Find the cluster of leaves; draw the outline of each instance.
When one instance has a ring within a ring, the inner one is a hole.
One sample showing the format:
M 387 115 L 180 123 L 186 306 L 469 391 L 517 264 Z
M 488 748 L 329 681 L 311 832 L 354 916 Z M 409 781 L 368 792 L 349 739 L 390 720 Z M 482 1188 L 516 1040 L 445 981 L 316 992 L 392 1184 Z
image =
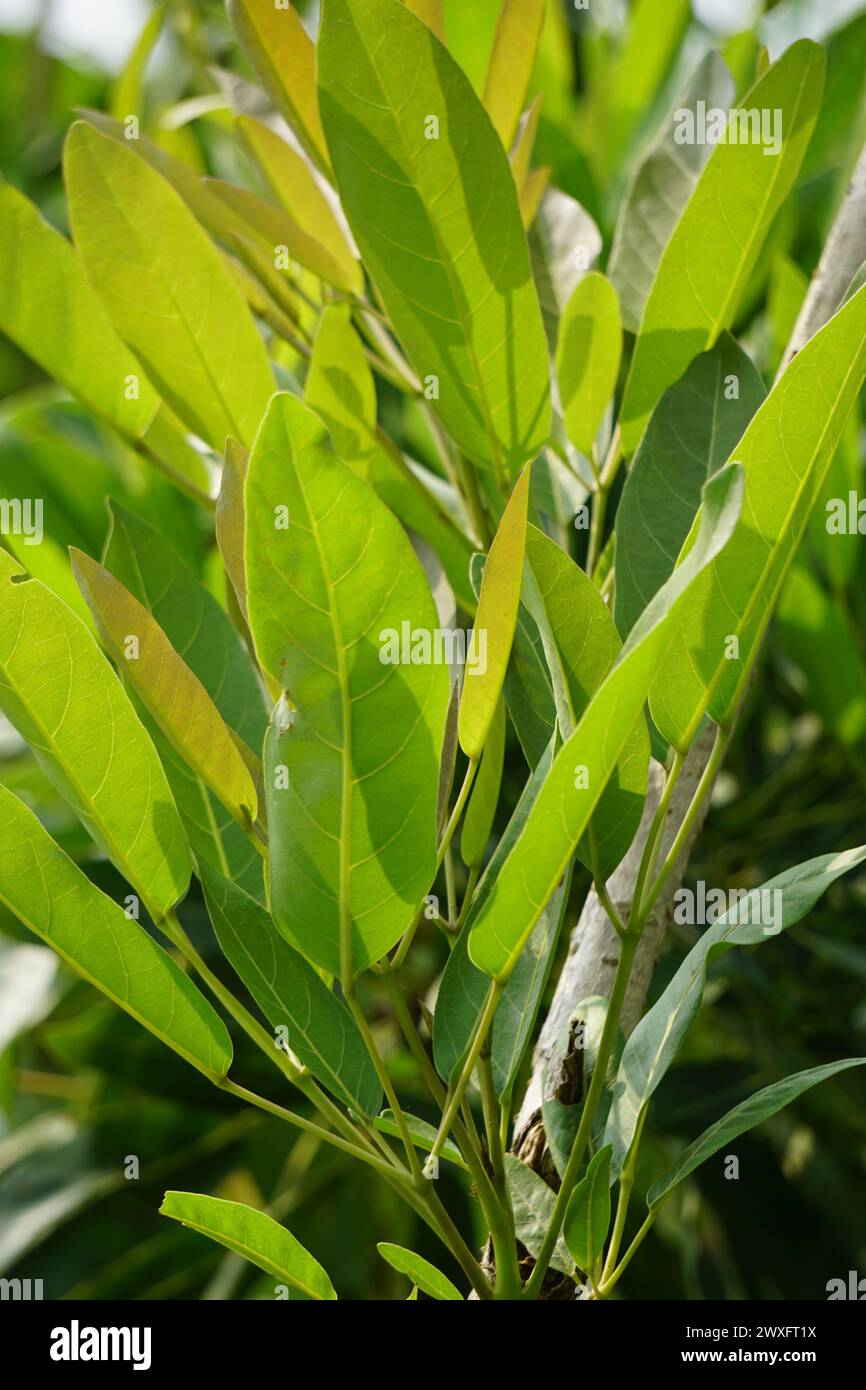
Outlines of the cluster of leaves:
M 601 894 L 639 829 L 652 752 L 668 769 L 662 815 L 699 731 L 715 725 L 714 773 L 728 748 L 757 655 L 781 596 L 780 631 L 825 723 L 852 753 L 866 733 L 862 654 L 839 598 L 854 582 L 860 552 L 822 526 L 824 502 L 857 484 L 857 406 L 866 371 L 866 291 L 859 276 L 837 314 L 776 377 L 806 281 L 782 247 L 804 170 L 834 168 L 857 91 L 837 80 L 823 102 L 825 52 L 809 40 L 792 43 L 772 65 L 754 41 L 705 58 L 679 95 L 665 86 L 688 25 L 688 5 L 637 5 L 624 34 L 581 32 L 587 68 L 581 102 L 559 77 L 572 58 L 563 14 L 539 0 L 497 3 L 483 67 L 474 75 L 457 11 L 432 0 L 326 0 L 315 47 L 293 7 L 231 0 L 228 13 L 262 88 L 227 73 L 172 119 L 211 118 L 219 141 L 210 164 L 142 119 L 141 72 L 166 16 L 158 6 L 106 112 L 84 109 L 64 140 L 63 164 L 71 242 L 11 183 L 0 184 L 0 328 L 67 394 L 16 413 L 15 429 L 42 444 L 48 531 L 38 546 L 12 533 L 0 553 L 0 707 L 36 758 L 37 782 L 0 785 L 0 899 L 11 914 L 217 1090 L 218 1126 L 206 1111 L 187 1143 L 192 1156 L 247 1141 L 225 1096 L 302 1130 L 285 1188 L 273 1203 L 169 1191 L 161 1212 L 260 1266 L 272 1284 L 312 1299 L 336 1297 L 325 1269 L 281 1222 L 321 1145 L 364 1165 L 438 1236 L 478 1296 L 538 1296 L 549 1266 L 606 1297 L 669 1197 L 708 1157 L 815 1085 L 864 1058 L 804 1067 L 729 1109 L 648 1185 L 646 1218 L 620 1258 L 648 1105 L 696 1018 L 710 965 L 729 948 L 763 943 L 764 927 L 725 916 L 698 939 L 626 1043 L 617 1024 L 639 938 L 712 779 L 706 776 L 671 851 L 660 865 L 657 812 L 626 921 L 608 904 L 622 947 L 612 1000 L 574 1001 L 586 1028 L 580 1104 L 546 1098 L 543 1117 L 557 1188 L 505 1150 L 565 918 L 586 869 Z M 771 159 L 760 145 L 678 146 L 664 106 L 732 105 L 780 113 L 782 149 Z M 863 849 L 827 853 L 773 876 L 787 930 L 866 855 Z M 430 638 L 465 621 L 474 628 L 465 675 L 455 683 L 441 660 L 382 661 L 385 633 Z M 380 995 L 402 1034 L 437 1124 L 408 1111 L 365 1005 Z M 477 1260 L 436 1180 L 440 1159 L 493 1243 L 496 1278 Z M 433 1299 L 463 1296 L 422 1254 L 384 1242 L 382 1257 Z M 433 1010 L 412 986 L 432 921 L 449 950 Z M 80 478 L 89 497 L 111 495 L 108 537 L 85 506 L 67 520 Z M 293 1111 L 269 1098 L 265 1057 L 300 1097 Z M 93 1056 L 75 1028 L 59 1029 L 59 1055 Z M 590 134 L 579 152 L 563 134 L 582 107 Z M 123 878 L 100 886 L 86 861 L 96 852 Z M 9 460 L 2 477 L 10 497 L 33 494 Z M 49 457 L 59 439 L 75 483 Z M 845 675 L 827 681 L 828 650 Z

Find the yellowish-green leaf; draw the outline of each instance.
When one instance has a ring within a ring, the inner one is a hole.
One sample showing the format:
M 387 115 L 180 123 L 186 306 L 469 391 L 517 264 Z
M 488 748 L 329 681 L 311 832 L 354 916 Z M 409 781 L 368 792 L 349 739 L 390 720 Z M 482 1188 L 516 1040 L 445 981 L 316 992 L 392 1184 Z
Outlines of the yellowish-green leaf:
M 321 244 L 342 274 L 342 283 L 337 286 L 360 294 L 364 287 L 363 270 L 351 249 L 330 205 L 304 158 L 270 128 L 251 117 L 241 115 L 236 122 L 238 131 L 265 178 L 273 194 L 288 216 L 311 238 Z
M 319 113 L 316 89 L 316 49 L 291 3 L 277 8 L 271 0 L 228 0 L 228 10 L 238 36 L 273 102 L 286 119 L 306 152 L 323 173 L 328 174 L 330 169 Z
M 136 920 L 94 886 L 45 831 L 35 815 L 0 784 L 0 901 L 81 975 L 185 1059 L 214 1080 L 226 1076 L 233 1052 L 225 1026 L 198 989 Z
M 813 131 L 821 100 L 825 62 L 821 47 L 805 39 L 792 45 L 742 100 L 742 113 L 755 112 L 769 117 L 780 148 L 762 142 L 740 143 L 732 138 L 717 144 L 665 249 L 643 313 L 621 414 L 622 444 L 630 456 L 636 448 L 652 410 L 664 391 L 680 378 L 695 356 L 711 347 L 722 330 L 730 327 L 772 222 L 794 184 Z M 740 116 L 731 118 L 729 134 L 740 133 Z
M 265 1213 L 240 1203 L 192 1193 L 168 1191 L 159 1212 L 208 1237 L 256 1265 L 280 1283 L 294 1287 L 313 1300 L 336 1300 L 336 1294 L 326 1271 L 289 1231 Z
M 483 102 L 506 150 L 510 150 L 524 105 L 535 61 L 545 14 L 545 0 L 503 0 L 484 85 Z
M 586 457 L 591 457 L 596 436 L 616 385 L 622 349 L 622 327 L 617 294 L 610 282 L 600 273 L 591 272 L 578 283 L 561 321 L 556 363 L 566 429 L 572 442 Z
M 526 531 L 531 465 L 526 465 L 515 486 L 501 519 L 485 564 L 477 611 L 467 660 L 458 721 L 458 736 L 461 747 L 469 758 L 479 758 L 484 747 L 501 694 L 512 646 L 519 608 L 526 540 Z
M 118 329 L 142 359 L 152 380 L 179 416 L 221 454 L 228 434 L 250 444 L 275 386 L 266 351 L 240 290 L 213 244 L 173 188 L 131 149 L 82 122 L 73 124 L 66 143 L 64 163 L 74 236 L 90 279 L 102 297 Z
M 464 863 L 469 867 L 481 865 L 492 830 L 499 795 L 504 759 L 505 737 L 505 705 L 500 697 L 482 756 L 480 765 L 463 821 L 460 849 Z
M 246 617 L 246 579 L 244 561 L 244 486 L 248 464 L 248 452 L 236 440 L 229 438 L 226 445 L 220 489 L 215 512 L 215 534 L 227 575 L 235 593 L 242 614 Z
M 408 1277 L 418 1289 L 437 1301 L 463 1301 L 462 1295 L 452 1282 L 427 1260 L 414 1252 L 398 1245 L 383 1242 L 377 1244 L 378 1251 L 391 1266 Z
M 92 612 L 100 638 L 114 662 L 180 754 L 242 825 L 254 824 L 259 806 L 255 786 L 230 732 L 203 685 L 169 641 L 154 617 L 112 574 L 75 547 L 71 551 L 73 569 L 80 588 Z
M 99 298 L 89 282 L 71 243 L 43 219 L 34 205 L 10 184 L 0 184 L 0 327 L 23 351 L 99 416 L 128 436 L 142 437 L 155 415 L 160 401 L 140 364 L 117 335 Z
M 6 552 L 0 551 L 0 707 L 33 749 L 43 769 L 73 807 L 83 824 L 141 896 L 154 918 L 160 918 L 186 894 L 192 866 L 187 842 L 158 756 L 112 668 L 84 623 L 36 579 L 26 580 L 19 566 Z
M 113 86 L 109 105 L 112 115 L 121 121 L 134 114 L 141 121 L 143 101 L 142 89 L 144 72 L 154 47 L 161 33 L 166 13 L 166 3 L 158 3 L 146 20 L 136 40 L 129 58 Z
M 404 0 L 404 2 L 413 13 L 426 24 L 443 44 L 446 42 L 444 25 L 443 0 Z
M 586 1273 L 591 1273 L 603 1249 L 609 1225 L 611 1212 L 610 1185 L 611 1145 L 606 1145 L 593 1156 L 582 1180 L 575 1187 L 567 1208 L 563 1229 L 563 1237 L 578 1269 Z
M 519 196 L 524 188 L 527 180 L 541 112 L 542 99 L 539 94 L 521 118 L 517 135 L 509 159 Z

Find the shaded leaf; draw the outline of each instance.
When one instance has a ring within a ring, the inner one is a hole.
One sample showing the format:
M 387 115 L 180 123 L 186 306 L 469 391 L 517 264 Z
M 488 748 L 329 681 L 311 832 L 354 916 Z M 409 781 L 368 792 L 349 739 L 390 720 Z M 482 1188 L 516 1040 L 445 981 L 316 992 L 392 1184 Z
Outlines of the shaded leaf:
M 604 275 L 594 272 L 583 277 L 569 301 L 561 322 L 556 362 L 557 375 L 565 424 L 570 439 L 585 456 L 590 457 L 606 409 L 613 395 L 618 376 L 622 344 L 622 327 L 616 291 Z
M 513 1154 L 509 1153 L 505 1156 L 506 1174 L 514 1215 L 515 1231 L 517 1238 L 533 1258 L 537 1257 L 552 1217 L 557 1195 L 537 1174 Z M 573 1262 L 561 1235 L 557 1240 L 550 1262 L 552 1267 L 562 1273 L 573 1275 Z
M 579 1269 L 587 1274 L 591 1273 L 604 1247 L 611 1216 L 610 1178 L 611 1146 L 606 1144 L 591 1159 L 585 1175 L 574 1189 L 567 1208 L 563 1228 L 563 1235 L 571 1256 Z
M 232 1061 L 231 1044 L 224 1025 L 205 998 L 168 955 L 131 916 L 98 890 L 49 836 L 33 813 L 4 787 L 0 785 L 0 900 L 32 931 L 87 980 L 191 1064 L 215 1081 L 225 1075 Z

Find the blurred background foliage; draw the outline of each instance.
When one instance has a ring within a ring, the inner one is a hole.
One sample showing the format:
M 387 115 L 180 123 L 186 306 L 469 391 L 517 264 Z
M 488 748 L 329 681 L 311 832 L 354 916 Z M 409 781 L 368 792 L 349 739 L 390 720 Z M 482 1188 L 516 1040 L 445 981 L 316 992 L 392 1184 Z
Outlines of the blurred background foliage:
M 342 1297 L 401 1297 L 409 1287 L 375 1252 L 380 1238 L 411 1246 L 443 1265 L 443 1253 L 408 1211 L 363 1169 L 222 1096 L 74 976 L 7 915 L 0 918 L 0 1275 L 42 1278 L 48 1298 L 272 1298 L 271 1280 L 156 1215 L 164 1188 L 205 1191 L 269 1207 L 324 1261 Z M 743 306 L 738 334 L 769 383 L 866 131 L 866 5 L 836 0 L 785 0 L 764 6 L 749 0 L 592 0 L 588 8 L 550 0 L 534 85 L 544 95 L 535 158 L 592 215 L 604 237 L 603 266 L 629 174 L 709 47 L 721 51 L 742 94 L 766 60 L 803 35 L 827 45 L 828 75 L 824 109 L 795 194 L 777 219 Z M 856 845 L 866 837 L 866 560 L 860 536 L 829 542 L 820 515 L 782 604 L 687 879 L 748 888 L 813 855 Z M 194 168 L 245 183 L 252 179 L 232 135 L 232 103 L 251 101 L 252 75 L 218 0 L 0 0 L 0 169 L 66 231 L 60 149 L 75 107 L 140 114 L 144 132 Z M 671 1202 L 620 1285 L 625 1298 L 822 1298 L 827 1280 L 866 1267 L 866 1082 L 853 1074 L 815 1092 L 738 1142 L 741 1179 L 727 1182 L 719 1162 L 703 1166 Z M 842 878 L 803 924 L 758 951 L 728 952 L 713 968 L 704 1011 L 658 1095 L 637 1181 L 657 1177 L 682 1144 L 751 1091 L 795 1070 L 866 1051 L 866 879 Z M 69 543 L 100 555 L 108 524 L 105 497 L 123 501 L 151 520 L 218 593 L 211 535 L 197 508 L 71 402 L 0 334 L 0 496 L 43 496 L 47 528 L 38 573 L 84 612 L 61 556 Z M 8 726 L 0 726 L 0 778 L 39 810 L 52 834 L 79 860 L 90 851 L 77 822 Z M 499 0 L 444 0 L 449 45 L 474 83 L 482 83 Z M 396 1082 L 410 1109 L 424 1115 L 424 1091 L 382 999 L 366 998 Z M 863 490 L 863 438 L 858 417 L 836 462 L 828 496 Z M 415 956 L 417 995 L 433 990 L 443 963 L 442 943 L 431 931 Z M 662 989 L 697 933 L 673 925 L 652 989 Z M 399 397 L 382 389 L 381 410 L 393 435 L 424 449 Z M 186 926 L 212 965 L 219 961 L 200 902 L 184 905 Z M 517 745 L 509 748 L 503 805 L 512 806 L 527 772 Z M 476 1244 L 483 1236 L 471 1198 L 455 1184 L 450 1203 Z M 239 1078 L 255 1083 L 262 1061 L 235 1035 Z M 106 863 L 91 861 L 87 873 L 120 899 L 125 888 Z M 588 882 L 578 874 L 566 924 L 572 926 Z M 316 5 L 299 6 L 314 26 Z

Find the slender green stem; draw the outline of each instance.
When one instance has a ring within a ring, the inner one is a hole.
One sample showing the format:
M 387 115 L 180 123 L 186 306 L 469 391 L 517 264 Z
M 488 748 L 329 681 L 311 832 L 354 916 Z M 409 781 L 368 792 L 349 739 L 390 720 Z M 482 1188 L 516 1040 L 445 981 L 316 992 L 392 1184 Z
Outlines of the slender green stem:
M 424 1181 L 415 1145 L 409 1132 L 400 1102 L 376 1042 L 363 1011 L 358 1001 L 353 987 L 345 996 L 348 1006 L 357 1025 L 380 1081 L 393 1114 L 405 1149 L 410 1171 L 419 1191 Z
M 662 793 L 651 824 L 637 876 L 629 919 L 642 924 L 646 919 L 643 901 L 647 884 L 655 864 L 673 791 L 680 777 L 685 761 L 684 755 L 676 751 L 670 768 L 667 773 Z
M 560 1232 L 568 1203 L 579 1175 L 582 1162 L 591 1137 L 596 1112 L 605 1086 L 608 1066 L 639 940 L 639 931 L 629 930 L 622 944 L 612 991 L 590 1085 L 584 1104 L 580 1121 L 551 1219 L 537 1256 L 535 1267 L 525 1288 L 524 1297 L 535 1300 L 538 1296 Z
M 725 756 L 733 733 L 733 724 L 725 727 L 718 726 L 710 757 L 704 769 L 685 816 L 652 887 L 640 908 L 641 921 L 645 921 L 673 870 L 689 838 L 693 825 L 713 787 L 718 771 Z
M 476 1025 L 470 1047 L 460 1074 L 456 1082 L 449 1090 L 447 1104 L 427 1163 L 432 1163 L 439 1155 L 457 1114 L 466 1089 L 485 1041 L 504 987 L 497 981 L 491 981 L 485 1005 Z
M 498 1102 L 495 1092 L 489 1050 L 483 1049 L 479 1057 L 477 1070 L 482 1101 L 482 1108 L 487 1146 L 495 1182 L 501 1191 L 504 1187 L 505 1181 L 504 1154 L 500 1142 Z
M 656 1216 L 656 1209 L 652 1209 L 648 1213 L 643 1223 L 633 1239 L 621 1261 L 607 1281 L 603 1281 L 599 1289 L 599 1296 L 605 1298 L 618 1281 L 651 1228 Z
M 635 1174 L 637 1155 L 645 1121 L 647 1107 L 644 1105 L 640 1113 L 627 1159 L 621 1174 L 615 1222 L 601 1278 L 602 1285 L 615 1269 L 624 1230 Z

